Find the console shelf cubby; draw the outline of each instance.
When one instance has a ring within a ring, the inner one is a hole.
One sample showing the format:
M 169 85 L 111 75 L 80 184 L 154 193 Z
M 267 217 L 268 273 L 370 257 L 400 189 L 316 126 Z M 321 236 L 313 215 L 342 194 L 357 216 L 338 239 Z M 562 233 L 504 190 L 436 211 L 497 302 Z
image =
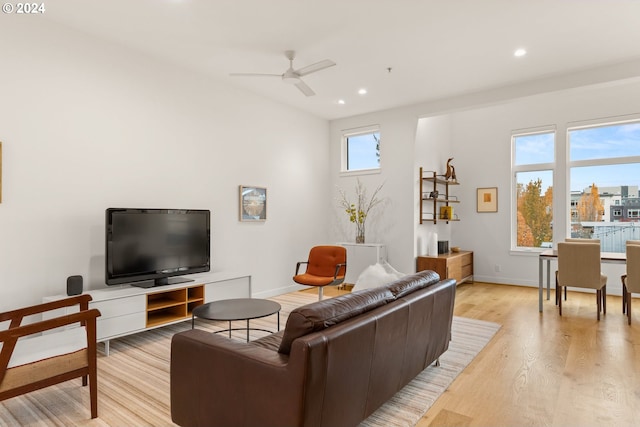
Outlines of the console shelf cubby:
M 201 285 L 192 287 L 158 292 L 147 294 L 147 315 L 146 328 L 190 318 L 193 308 L 204 303 L 204 285 Z

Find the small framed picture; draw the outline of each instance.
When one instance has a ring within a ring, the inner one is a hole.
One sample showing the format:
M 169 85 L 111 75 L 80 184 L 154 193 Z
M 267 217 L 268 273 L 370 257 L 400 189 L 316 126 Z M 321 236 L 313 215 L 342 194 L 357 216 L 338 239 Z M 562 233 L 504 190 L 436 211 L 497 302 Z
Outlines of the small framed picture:
M 477 212 L 484 213 L 497 212 L 498 210 L 497 187 L 490 187 L 488 188 L 477 188 Z
M 239 190 L 239 203 L 240 221 L 265 221 L 267 217 L 267 189 L 263 187 L 247 186 L 240 185 Z

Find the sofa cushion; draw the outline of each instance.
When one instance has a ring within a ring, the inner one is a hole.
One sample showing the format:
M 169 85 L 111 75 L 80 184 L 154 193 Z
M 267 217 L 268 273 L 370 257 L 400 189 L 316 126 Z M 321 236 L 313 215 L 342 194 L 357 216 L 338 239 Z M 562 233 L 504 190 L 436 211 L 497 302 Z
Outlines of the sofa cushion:
M 404 277 L 386 285 L 383 287 L 389 290 L 393 295 L 395 299 L 400 298 L 419 289 L 430 286 L 440 281 L 440 277 L 438 273 L 430 270 L 426 270 Z
M 383 305 L 395 299 L 390 290 L 382 288 L 368 289 L 317 302 L 294 309 L 289 315 L 279 349 L 279 353 L 289 354 L 294 340 L 309 333 L 319 331 L 336 324 Z
M 278 351 L 283 336 L 284 330 L 279 331 L 259 338 L 250 342 L 253 345 L 264 348 L 274 351 Z

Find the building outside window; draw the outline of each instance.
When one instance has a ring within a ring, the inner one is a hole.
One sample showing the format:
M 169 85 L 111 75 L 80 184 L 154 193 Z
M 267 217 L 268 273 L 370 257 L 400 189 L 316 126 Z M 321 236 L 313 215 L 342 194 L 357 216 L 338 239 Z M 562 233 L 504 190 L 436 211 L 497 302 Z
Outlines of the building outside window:
M 638 193 L 640 182 L 640 120 L 615 123 L 592 124 L 568 129 L 570 190 L 571 198 L 571 237 L 578 237 L 600 239 L 602 252 L 624 252 L 626 240 L 640 240 L 640 201 Z M 574 212 L 573 200 L 577 201 Z

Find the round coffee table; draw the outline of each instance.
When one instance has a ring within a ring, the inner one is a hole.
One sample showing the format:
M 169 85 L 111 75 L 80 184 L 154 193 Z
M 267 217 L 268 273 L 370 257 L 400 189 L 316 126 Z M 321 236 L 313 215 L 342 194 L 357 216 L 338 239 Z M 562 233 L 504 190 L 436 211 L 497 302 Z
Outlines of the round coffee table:
M 229 328 L 213 333 L 229 332 L 229 339 L 233 330 L 246 330 L 247 334 L 247 342 L 249 342 L 249 330 L 256 330 L 273 333 L 273 331 L 257 328 L 250 328 L 249 321 L 255 319 L 277 314 L 277 330 L 280 331 L 280 315 L 281 305 L 273 301 L 264 299 L 250 298 L 242 298 L 238 299 L 233 299 L 221 300 L 203 304 L 193 309 L 192 314 L 192 328 L 194 328 L 196 317 L 209 320 L 222 321 L 229 321 Z M 231 328 L 231 321 L 246 320 L 246 328 Z

